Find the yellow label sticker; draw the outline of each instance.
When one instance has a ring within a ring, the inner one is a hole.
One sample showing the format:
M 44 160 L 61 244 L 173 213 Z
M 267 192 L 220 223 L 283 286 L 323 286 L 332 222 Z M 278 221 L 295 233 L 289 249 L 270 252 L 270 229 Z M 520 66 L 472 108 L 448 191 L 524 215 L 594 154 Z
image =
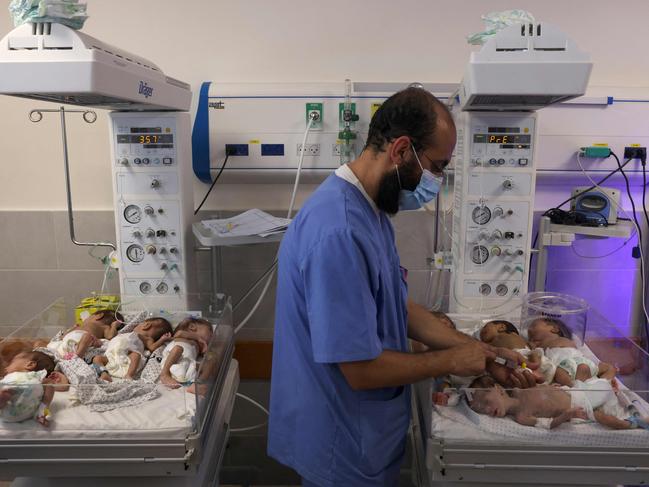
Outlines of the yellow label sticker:
M 524 128 L 524 133 L 527 133 L 525 134 L 529 133 L 529 128 L 527 127 Z
M 608 147 L 608 143 L 593 143 L 592 146 L 597 147 Z
M 379 103 L 372 103 L 371 106 L 371 117 L 373 117 L 376 112 L 380 107 L 383 104 Z
M 261 141 L 258 139 L 251 139 L 253 140 L 249 140 L 249 144 L 261 144 Z
M 642 147 L 642 145 L 640 144 L 630 144 L 630 147 Z

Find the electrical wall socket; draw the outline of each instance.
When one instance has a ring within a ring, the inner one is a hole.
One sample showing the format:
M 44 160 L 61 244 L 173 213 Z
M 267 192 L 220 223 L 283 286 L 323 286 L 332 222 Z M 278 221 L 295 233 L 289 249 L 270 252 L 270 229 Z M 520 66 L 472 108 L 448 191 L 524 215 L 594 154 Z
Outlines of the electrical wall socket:
M 341 156 L 342 150 L 342 144 L 338 143 L 332 145 L 332 156 L 337 157 Z M 351 148 L 352 152 L 355 152 L 355 147 L 352 143 Z
M 320 154 L 320 144 L 318 143 L 314 143 L 312 144 L 306 144 L 305 147 L 305 154 L 304 152 L 305 157 L 308 156 L 319 156 Z M 297 144 L 297 156 L 301 155 L 302 144 Z

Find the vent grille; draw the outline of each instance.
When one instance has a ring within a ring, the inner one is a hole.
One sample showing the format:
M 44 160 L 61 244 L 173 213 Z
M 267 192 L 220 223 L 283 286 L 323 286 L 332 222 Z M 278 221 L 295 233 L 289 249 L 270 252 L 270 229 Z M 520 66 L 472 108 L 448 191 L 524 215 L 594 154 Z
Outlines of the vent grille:
M 476 95 L 468 103 L 468 107 L 483 107 L 487 108 L 496 106 L 501 107 L 529 107 L 546 106 L 573 98 L 573 96 L 567 95 Z

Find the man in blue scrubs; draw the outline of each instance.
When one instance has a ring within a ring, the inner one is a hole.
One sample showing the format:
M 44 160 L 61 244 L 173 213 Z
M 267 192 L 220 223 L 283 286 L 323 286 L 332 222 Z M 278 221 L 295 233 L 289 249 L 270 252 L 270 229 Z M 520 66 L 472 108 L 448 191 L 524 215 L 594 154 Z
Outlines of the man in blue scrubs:
M 456 141 L 455 127 L 449 111 L 431 93 L 419 88 L 408 88 L 387 99 L 372 118 L 366 145 L 360 157 L 331 175 L 302 207 L 283 239 L 279 259 L 270 413 L 268 454 L 301 474 L 304 485 L 330 487 L 396 486 L 410 418 L 410 383 L 447 374 L 476 375 L 484 371 L 487 360 L 496 357 L 493 350 L 439 323 L 427 310 L 407 299 L 406 271 L 401 268 L 390 218 L 400 209 L 413 209 L 435 198 L 443 168 L 448 164 Z M 432 351 L 409 354 L 408 337 L 425 343 Z

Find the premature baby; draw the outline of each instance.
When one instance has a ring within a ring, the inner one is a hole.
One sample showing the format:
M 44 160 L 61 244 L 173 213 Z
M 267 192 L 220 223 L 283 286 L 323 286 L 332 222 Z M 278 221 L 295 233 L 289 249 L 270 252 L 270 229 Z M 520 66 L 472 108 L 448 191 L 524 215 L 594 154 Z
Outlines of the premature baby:
M 48 426 L 51 418 L 49 407 L 53 399 L 55 391 L 67 389 L 67 380 L 60 374 L 48 378 L 48 374 L 54 374 L 55 361 L 47 354 L 37 351 L 18 353 L 5 368 L 6 375 L 0 382 L 0 420 L 7 422 L 20 422 L 31 418 L 35 419 L 44 426 Z
M 578 383 L 580 389 L 568 389 L 547 385 L 540 385 L 534 388 L 506 391 L 490 377 L 484 376 L 472 382 L 471 387 L 480 389 L 471 391 L 468 397 L 470 407 L 478 413 L 498 417 L 511 416 L 518 424 L 548 429 L 555 428 L 565 422 L 573 420 L 591 420 L 613 429 L 630 429 L 634 427 L 632 422 L 604 413 L 600 408 L 612 398 L 616 397 L 610 381 L 605 379 L 592 379 L 586 383 Z
M 612 365 L 603 362 L 598 364 L 583 355 L 572 338 L 572 333 L 562 321 L 551 317 L 537 318 L 529 325 L 528 336 L 531 346 L 543 348 L 545 355 L 557 368 L 554 379 L 557 383 L 571 387 L 575 381 L 585 381 L 593 377 L 601 377 L 609 380 L 615 378 L 616 370 Z
M 90 348 L 100 348 L 102 345 L 116 336 L 121 324 L 123 323 L 123 319 L 121 315 L 111 310 L 101 310 L 94 313 L 84 320 L 82 326 L 76 326 L 66 331 L 62 337 L 58 337 L 49 342 L 47 348 L 53 352 L 59 360 L 70 359 L 75 355 L 83 359 Z
M 166 346 L 163 355 L 162 369 L 160 377 L 160 381 L 169 387 L 176 388 L 184 384 L 193 383 L 196 378 L 197 360 L 199 356 L 205 353 L 213 333 L 212 324 L 207 320 L 195 318 L 186 318 L 175 329 L 172 341 Z
M 523 337 L 521 337 L 516 327 L 511 322 L 504 320 L 494 320 L 485 324 L 480 331 L 480 340 L 495 347 L 505 348 L 516 351 L 525 357 L 526 361 L 522 366 L 523 370 L 534 375 L 537 382 L 542 383 L 551 383 L 555 377 L 556 366 L 549 360 L 545 357 L 542 349 L 531 349 Z M 490 362 L 487 367 L 489 373 L 497 379 L 506 378 L 509 373 L 505 364 L 494 362 Z
M 119 334 L 108 342 L 105 354 L 94 357 L 93 364 L 101 379 L 108 381 L 117 378 L 132 380 L 144 367 L 144 357 L 145 349 L 152 352 L 171 339 L 172 331 L 171 324 L 164 318 L 157 317 L 147 319 L 137 325 L 132 332 Z

